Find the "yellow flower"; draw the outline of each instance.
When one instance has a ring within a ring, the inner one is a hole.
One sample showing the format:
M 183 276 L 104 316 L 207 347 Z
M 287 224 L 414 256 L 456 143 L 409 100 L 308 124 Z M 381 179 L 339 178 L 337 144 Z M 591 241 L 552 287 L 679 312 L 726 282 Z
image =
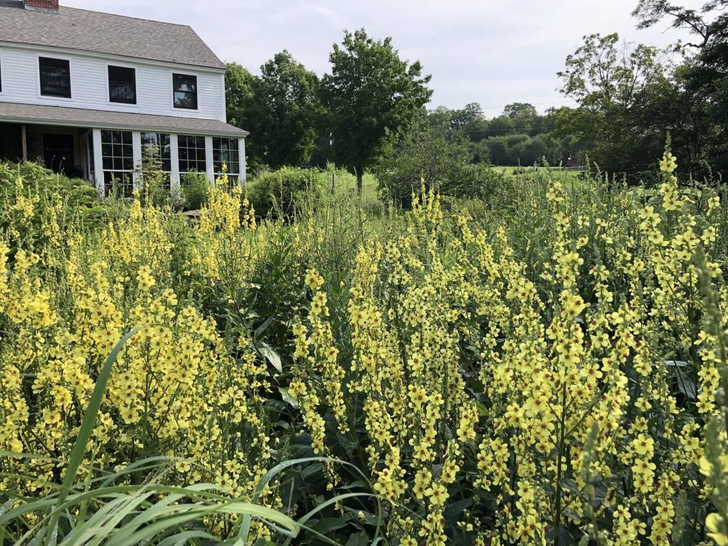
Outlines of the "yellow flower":
M 718 546 L 728 546 L 728 534 L 726 534 L 726 528 L 724 520 L 718 513 L 711 513 L 706 518 L 705 524 L 709 531 L 708 535 L 715 541 Z
M 667 173 L 672 173 L 677 167 L 677 163 L 676 159 L 670 152 L 666 152 L 663 157 L 663 158 L 660 162 L 660 171 Z
M 305 279 L 305 285 L 313 290 L 319 290 L 323 284 L 324 280 L 318 271 L 312 269 L 308 269 Z
M 429 498 L 431 504 L 435 506 L 442 506 L 445 502 L 449 496 L 448 492 L 444 486 L 440 484 L 436 484 L 429 488 L 425 491 L 425 495 Z

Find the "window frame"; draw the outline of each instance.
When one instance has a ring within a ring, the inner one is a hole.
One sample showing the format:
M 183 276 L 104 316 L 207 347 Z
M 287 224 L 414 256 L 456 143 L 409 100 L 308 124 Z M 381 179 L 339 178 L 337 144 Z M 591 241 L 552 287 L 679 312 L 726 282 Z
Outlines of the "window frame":
M 171 106 L 173 111 L 178 112 L 182 111 L 199 112 L 200 104 L 200 95 L 199 86 L 200 78 L 199 74 L 195 73 L 176 71 L 170 71 L 171 93 Z M 195 108 L 191 108 L 177 107 L 175 99 L 175 76 L 195 77 Z
M 205 136 L 192 134 L 177 134 L 177 166 L 180 177 L 185 174 L 191 172 L 207 173 L 207 161 L 213 159 L 207 157 L 206 141 Z M 195 168 L 190 170 L 189 165 L 190 160 L 189 156 L 183 160 L 181 150 L 183 147 L 188 153 L 190 149 L 188 138 L 202 139 L 202 146 L 196 145 L 194 146 L 195 152 Z M 202 150 L 204 155 L 204 169 L 199 168 L 198 150 Z M 182 169 L 182 161 L 185 161 L 187 169 Z M 181 146 L 181 139 L 185 139 L 185 145 Z
M 5 81 L 3 75 L 4 66 L 3 57 L 3 49 L 0 48 L 0 96 L 4 95 L 4 91 L 3 82 Z
M 133 192 L 136 188 L 136 181 L 134 175 L 134 143 L 133 131 L 114 129 L 101 129 L 101 149 L 102 177 L 103 181 L 104 195 L 108 196 L 111 186 L 107 183 L 106 178 L 107 173 L 111 174 L 112 181 L 115 173 L 123 173 L 122 184 L 122 196 L 128 198 L 132 196 Z M 113 152 L 113 135 L 112 141 L 107 143 L 112 145 L 112 156 L 104 154 L 104 132 L 113 133 L 117 132 L 122 134 L 129 133 L 131 140 L 127 145 L 123 141 L 123 135 L 121 144 L 122 152 L 122 156 L 116 156 Z M 115 169 L 113 163 L 115 159 L 124 160 L 131 159 L 131 169 Z M 112 169 L 107 169 L 104 165 L 104 159 L 112 159 Z M 131 153 L 130 158 L 123 154 L 123 146 L 129 146 Z M 127 192 L 124 188 L 130 188 L 131 191 Z
M 163 137 L 167 137 L 169 144 L 169 159 L 163 158 L 163 146 L 154 144 L 158 148 L 159 156 L 157 159 L 161 162 L 161 171 L 167 175 L 166 184 L 167 185 L 166 189 L 170 191 L 172 190 L 172 174 L 173 170 L 172 153 L 172 133 L 159 132 L 155 131 L 141 131 L 140 135 L 142 151 L 142 161 L 143 159 L 145 146 L 150 144 L 145 144 L 145 135 L 154 134 L 161 141 Z M 169 170 L 164 169 L 164 162 L 168 160 L 169 162 Z M 144 171 L 142 171 L 142 176 L 143 178 Z
M 240 181 L 241 177 L 241 164 L 239 150 L 239 137 L 212 137 L 213 151 L 213 172 L 215 179 L 222 175 L 222 168 L 218 169 L 218 162 L 220 165 L 225 164 L 229 167 L 226 173 L 230 179 Z M 219 163 L 215 158 L 217 151 L 222 152 L 223 147 L 215 147 L 216 141 L 221 141 L 223 140 L 229 141 L 229 151 L 233 153 L 237 156 L 237 169 L 234 171 L 230 169 L 230 163 L 226 161 L 225 162 L 221 156 Z
M 138 107 L 139 101 L 138 83 L 137 72 L 138 72 L 137 67 L 120 63 L 107 62 L 106 65 L 106 99 L 108 105 L 119 106 L 131 108 Z M 116 68 L 129 69 L 134 71 L 134 103 L 126 102 L 120 102 L 111 100 L 111 80 L 109 72 L 111 68 Z
M 72 58 L 61 55 L 51 55 L 44 53 L 38 53 L 36 56 L 37 78 L 38 88 L 37 86 L 38 97 L 44 100 L 50 100 L 73 101 L 73 62 Z M 43 94 L 42 89 L 42 79 L 40 63 L 41 63 L 41 59 L 49 59 L 53 60 L 66 61 L 68 65 L 69 97 Z

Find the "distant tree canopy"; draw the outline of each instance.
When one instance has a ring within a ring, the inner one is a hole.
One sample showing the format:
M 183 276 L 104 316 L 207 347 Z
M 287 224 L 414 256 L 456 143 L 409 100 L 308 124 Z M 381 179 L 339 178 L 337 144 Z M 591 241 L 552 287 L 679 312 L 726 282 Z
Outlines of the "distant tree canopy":
M 698 178 L 717 172 L 724 176 L 728 174 L 728 15 L 728 0 L 710 0 L 697 11 L 665 0 L 640 0 L 633 14 L 638 20 L 638 28 L 647 28 L 663 21 L 669 21 L 672 27 L 688 30 L 695 39 L 661 51 L 641 44 L 620 43 L 617 34 L 588 36 L 574 54 L 567 57 L 565 69 L 557 75 L 563 80 L 562 93 L 578 102 L 577 108 L 565 108 L 556 113 L 555 137 L 569 136 L 599 167 L 615 173 L 625 173 L 633 179 L 641 178 L 640 173 L 655 167 L 653 163 L 670 132 L 673 152 L 680 158 L 680 171 Z
M 330 71 L 320 79 L 284 50 L 262 66 L 258 77 L 236 63 L 229 64 L 226 79 L 228 121 L 252 132 L 247 144 L 251 168 L 318 165 L 333 161 L 357 175 L 359 189 L 365 172 L 374 169 L 388 180 L 393 193 L 399 192 L 422 178 L 444 188 L 445 173 L 466 172 L 453 168 L 454 163 L 511 166 L 586 164 L 636 181 L 648 179 L 669 135 L 682 172 L 700 178 L 706 175 L 728 174 L 728 0 L 709 0 L 699 9 L 690 9 L 666 0 L 639 0 L 633 15 L 642 29 L 664 22 L 691 33 L 693 40 L 664 49 L 621 41 L 618 34 L 587 34 L 558 73 L 561 93 L 573 101 L 576 106 L 553 108 L 540 115 L 534 105 L 523 101 L 507 104 L 500 115 L 488 118 L 477 101 L 458 109 L 439 107 L 425 111 L 433 92 L 419 62 L 402 61 L 390 38 L 375 40 L 363 29 L 345 33 L 342 43 L 333 45 Z M 422 163 L 419 177 L 414 158 Z M 436 170 L 432 161 L 443 163 Z
M 552 113 L 540 116 L 533 104 L 519 102 L 506 105 L 502 114 L 490 119 L 486 118 L 480 105 L 476 103 L 472 103 L 459 110 L 452 110 L 441 106 L 428 112 L 427 120 L 429 127 L 435 133 L 444 132 L 452 142 L 461 136 L 469 145 L 468 163 L 481 163 L 506 166 L 543 164 L 544 159 L 547 164 L 558 165 L 569 156 L 568 139 L 561 141 L 551 134 L 555 124 Z

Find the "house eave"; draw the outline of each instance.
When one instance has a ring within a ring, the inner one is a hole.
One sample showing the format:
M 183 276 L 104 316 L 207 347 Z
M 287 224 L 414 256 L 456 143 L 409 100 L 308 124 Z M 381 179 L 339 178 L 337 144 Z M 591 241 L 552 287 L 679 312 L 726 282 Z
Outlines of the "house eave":
M 94 122 L 84 123 L 77 123 L 60 120 L 49 119 L 45 120 L 7 117 L 0 116 L 0 122 L 5 123 L 74 128 L 132 131 L 180 134 L 191 134 L 203 136 L 208 136 L 230 138 L 246 138 L 250 133 L 242 129 L 237 132 L 213 131 L 201 129 L 185 129 L 151 125 L 140 126 L 136 125 L 114 124 L 98 123 Z
M 77 128 L 97 129 L 188 134 L 234 138 L 246 138 L 250 133 L 219 120 L 210 119 L 151 115 L 61 107 L 14 103 L 0 102 L 0 122 L 19 124 L 38 125 Z
M 185 69 L 200 72 L 206 72 L 214 74 L 224 75 L 226 71 L 226 67 L 222 66 L 218 67 L 206 65 L 191 64 L 183 63 L 175 63 L 144 58 L 95 52 L 88 50 L 63 48 L 59 47 L 26 43 L 5 41 L 0 40 L 0 48 L 11 49 L 17 49 L 38 52 L 47 52 L 51 51 L 58 54 L 71 56 L 76 55 L 96 59 L 133 63 L 149 66 L 160 67 L 168 69 Z

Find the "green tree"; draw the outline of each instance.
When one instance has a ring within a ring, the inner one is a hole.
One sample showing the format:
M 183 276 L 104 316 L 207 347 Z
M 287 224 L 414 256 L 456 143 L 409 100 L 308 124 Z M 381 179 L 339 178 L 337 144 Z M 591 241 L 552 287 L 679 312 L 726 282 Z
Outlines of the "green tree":
M 728 13 L 722 13 L 728 6 L 728 0 L 711 0 L 703 4 L 701 8 L 697 10 L 674 4 L 666 0 L 640 0 L 632 15 L 639 19 L 638 28 L 642 29 L 649 28 L 665 19 L 670 19 L 672 28 L 685 29 L 698 38 L 697 42 L 687 43 L 688 46 L 701 50 L 718 42 L 725 41 L 728 24 Z
M 237 63 L 232 62 L 227 64 L 227 70 L 225 76 L 226 106 L 227 122 L 238 127 L 243 128 L 247 120 L 244 115 L 250 108 L 255 96 L 256 81 L 256 77 L 241 65 Z
M 728 0 L 710 0 L 699 9 L 692 9 L 663 0 L 641 0 L 632 14 L 639 19 L 638 28 L 648 28 L 664 20 L 670 20 L 672 27 L 689 31 L 696 40 L 687 43 L 685 50 L 688 54 L 685 62 L 676 73 L 676 77 L 684 88 L 677 98 L 682 105 L 681 114 L 690 113 L 689 122 L 695 122 L 688 126 L 692 131 L 693 150 L 688 159 L 704 161 L 728 175 L 728 11 Z
M 434 187 L 443 194 L 453 194 L 449 191 L 460 183 L 460 174 L 464 166 L 470 163 L 471 155 L 467 138 L 459 131 L 448 130 L 442 127 L 430 127 L 427 122 L 421 121 L 404 137 L 383 150 L 383 154 L 372 168 L 379 183 L 379 192 L 383 199 L 395 202 L 406 207 L 410 206 L 412 194 L 418 192 L 423 182 L 426 189 Z
M 504 108 L 503 115 L 513 120 L 515 132 L 532 135 L 538 114 L 536 108 L 528 103 L 516 102 L 508 104 Z
M 248 168 L 254 172 L 264 163 L 260 136 L 263 113 L 258 98 L 259 79 L 238 63 L 228 63 L 225 78 L 227 122 L 250 132 L 250 136 L 246 141 L 246 157 Z
M 431 76 L 422 76 L 422 68 L 419 62 L 409 63 L 400 59 L 389 38 L 379 42 L 373 39 L 362 29 L 352 33 L 346 30 L 342 45 L 334 44 L 330 57 L 331 73 L 324 76 L 321 89 L 322 102 L 328 113 L 326 125 L 333 141 L 332 150 L 334 160 L 348 169 L 357 176 L 357 189 L 361 192 L 364 172 L 369 169 L 381 154 L 388 138 L 399 138 L 410 128 L 415 118 L 430 99 L 432 92 L 427 86 Z
M 666 74 L 669 64 L 661 61 L 661 52 L 655 48 L 640 44 L 620 43 L 618 33 L 603 36 L 596 34 L 585 36 L 583 44 L 572 54 L 567 57 L 565 69 L 557 74 L 563 81 L 562 93 L 578 103 L 578 109 L 562 109 L 562 115 L 557 117 L 556 137 L 574 133 L 579 141 L 592 144 L 587 151 L 589 156 L 600 168 L 619 173 L 636 173 L 648 168 L 653 157 L 659 156 L 660 147 L 664 145 L 665 131 L 649 132 L 641 121 L 645 119 L 644 110 L 649 104 L 647 99 L 655 94 L 653 90 L 671 84 Z
M 535 117 L 538 115 L 535 107 L 531 103 L 515 102 L 509 104 L 504 107 L 503 114 L 513 119 L 521 117 Z
M 507 116 L 498 116 L 488 121 L 485 133 L 486 137 L 492 137 L 503 136 L 515 133 L 515 125 L 512 119 Z
M 248 152 L 253 166 L 264 164 L 277 169 L 287 165 L 300 166 L 308 162 L 314 149 L 314 141 L 317 135 L 316 128 L 322 114 L 319 98 L 319 78 L 284 50 L 262 65 L 260 77 L 253 76 L 241 66 L 232 62 L 228 67 L 226 82 L 228 121 L 249 131 L 251 135 L 248 141 Z
M 284 50 L 276 55 L 262 66 L 257 93 L 257 101 L 263 115 L 258 127 L 260 140 L 263 148 L 263 157 L 267 165 L 274 168 L 285 166 L 302 166 L 310 160 L 317 134 L 316 128 L 322 114 L 321 104 L 319 100 L 319 80 L 315 73 L 306 69 L 304 65 L 294 59 L 290 53 Z

